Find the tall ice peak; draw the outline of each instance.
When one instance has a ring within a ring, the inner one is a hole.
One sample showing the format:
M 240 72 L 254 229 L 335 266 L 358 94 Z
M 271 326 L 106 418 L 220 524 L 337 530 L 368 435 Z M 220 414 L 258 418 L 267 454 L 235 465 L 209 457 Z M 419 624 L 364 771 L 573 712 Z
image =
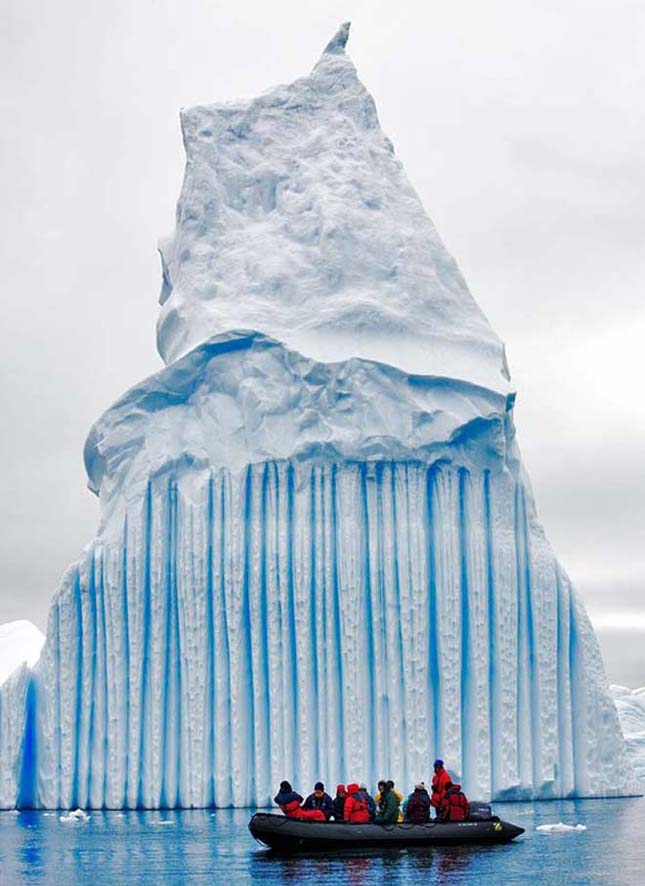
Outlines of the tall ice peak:
M 163 277 L 158 334 L 159 352 L 169 364 L 210 338 L 236 329 L 261 332 L 318 361 L 331 362 L 357 357 L 393 364 L 411 373 L 459 378 L 501 391 L 509 389 L 502 345 L 473 299 L 455 263 L 443 245 L 380 125 L 375 106 L 345 51 L 350 25 L 342 25 L 309 75 L 250 100 L 195 107 L 182 111 L 181 119 L 187 158 L 185 176 L 178 204 L 175 235 L 160 243 Z
M 333 54 L 344 53 L 348 41 L 351 22 L 344 22 L 339 28 L 334 36 L 326 46 L 323 54 Z

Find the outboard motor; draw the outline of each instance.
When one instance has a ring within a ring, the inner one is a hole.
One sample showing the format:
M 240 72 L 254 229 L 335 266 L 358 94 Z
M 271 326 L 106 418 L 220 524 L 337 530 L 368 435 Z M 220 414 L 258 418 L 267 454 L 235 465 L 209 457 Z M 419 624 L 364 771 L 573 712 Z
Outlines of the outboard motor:
M 490 803 L 478 802 L 469 802 L 469 814 L 468 821 L 491 821 L 494 817 Z

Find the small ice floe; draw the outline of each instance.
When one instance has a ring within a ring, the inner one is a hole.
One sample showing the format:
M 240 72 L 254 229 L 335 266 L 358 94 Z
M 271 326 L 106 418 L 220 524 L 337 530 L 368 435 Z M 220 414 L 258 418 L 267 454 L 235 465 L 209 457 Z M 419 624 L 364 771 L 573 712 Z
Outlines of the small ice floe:
M 156 820 L 151 822 L 151 824 L 156 825 L 173 825 L 174 823 L 173 821 L 169 820 L 163 820 L 159 819 L 161 820 Z
M 85 813 L 82 809 L 78 808 L 71 811 L 68 814 L 60 816 L 59 819 L 62 822 L 81 822 L 85 823 L 90 820 L 90 816 Z
M 550 834 L 572 832 L 582 832 L 587 830 L 586 826 L 582 824 L 571 825 L 561 822 L 553 824 L 546 824 L 537 826 L 536 830 L 540 832 Z

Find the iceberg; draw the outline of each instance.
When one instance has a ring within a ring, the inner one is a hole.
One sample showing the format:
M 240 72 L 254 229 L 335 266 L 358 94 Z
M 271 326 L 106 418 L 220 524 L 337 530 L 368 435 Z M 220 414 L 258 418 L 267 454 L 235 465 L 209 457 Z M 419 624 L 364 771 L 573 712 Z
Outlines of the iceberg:
M 636 775 L 640 780 L 645 780 L 645 687 L 632 690 L 626 687 L 617 685 L 611 685 L 610 690 L 616 704 L 622 729 L 625 739 L 627 755 L 634 769 Z
M 503 347 L 480 310 L 417 197 L 379 124 L 376 109 L 346 52 L 348 24 L 333 37 L 311 74 L 250 101 L 195 107 L 180 114 L 187 162 L 173 236 L 161 242 L 162 284 L 157 346 L 167 366 L 126 393 L 91 428 L 84 451 L 90 487 L 101 499 L 98 535 L 64 577 L 53 600 L 42 657 L 12 690 L 0 690 L 0 808 L 28 806 L 68 809 L 266 806 L 282 777 L 299 784 L 391 777 L 404 786 L 426 776 L 435 756 L 441 756 L 471 796 L 501 799 L 618 795 L 636 792 L 617 714 L 589 618 L 543 533 L 515 437 L 512 386 Z

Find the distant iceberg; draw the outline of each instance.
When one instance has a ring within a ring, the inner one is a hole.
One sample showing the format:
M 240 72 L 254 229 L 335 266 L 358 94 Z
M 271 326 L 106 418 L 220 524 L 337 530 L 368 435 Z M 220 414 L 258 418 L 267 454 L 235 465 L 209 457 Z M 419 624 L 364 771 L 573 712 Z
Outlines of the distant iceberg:
M 628 757 L 638 778 L 645 780 L 645 687 L 633 690 L 617 685 L 611 685 L 610 690 L 616 704 L 623 733 L 624 733 Z
M 499 799 L 622 795 L 636 789 L 592 626 L 541 529 L 515 437 L 512 415 L 514 396 L 502 344 L 489 326 L 421 205 L 378 122 L 376 109 L 345 52 L 349 26 L 342 26 L 310 75 L 250 101 L 192 108 L 181 115 L 187 161 L 174 236 L 160 243 L 163 279 L 157 343 L 168 366 L 130 390 L 93 425 L 84 450 L 90 486 L 101 498 L 101 521 L 97 537 L 65 576 L 52 604 L 45 647 L 38 664 L 0 690 L 0 806 L 97 809 L 267 805 L 282 777 L 301 785 L 390 777 L 407 786 L 426 775 L 439 754 L 473 797 Z

